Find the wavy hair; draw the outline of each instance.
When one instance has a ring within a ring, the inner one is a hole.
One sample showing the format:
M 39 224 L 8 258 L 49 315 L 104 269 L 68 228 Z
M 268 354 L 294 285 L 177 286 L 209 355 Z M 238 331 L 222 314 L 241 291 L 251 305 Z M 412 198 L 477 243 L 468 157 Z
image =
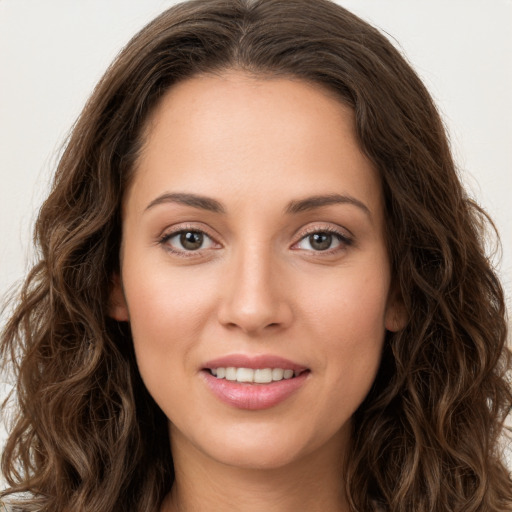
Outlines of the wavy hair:
M 17 412 L 1 462 L 9 487 L 2 496 L 17 499 L 21 510 L 56 512 L 155 512 L 173 483 L 174 473 L 165 417 L 143 386 L 135 363 L 129 326 L 107 318 L 111 282 L 119 266 L 121 202 L 140 150 L 145 122 L 169 87 L 192 76 L 234 69 L 260 76 L 295 77 L 327 88 L 354 110 L 359 145 L 380 173 L 385 199 L 388 250 L 394 279 L 409 321 L 401 332 L 387 333 L 380 370 L 370 393 L 356 413 L 344 482 L 352 511 L 422 512 L 461 511 L 501 512 L 512 509 L 512 484 L 504 464 L 500 441 L 504 420 L 512 402 L 509 375 L 510 358 L 506 343 L 506 314 L 501 286 L 484 251 L 486 215 L 464 192 L 454 167 L 444 126 L 427 90 L 403 57 L 380 32 L 330 0 L 191 0 L 165 11 L 131 40 L 101 79 L 74 127 L 58 166 L 52 190 L 40 211 L 34 231 L 39 260 L 29 273 L 1 338 L 0 354 L 15 369 Z

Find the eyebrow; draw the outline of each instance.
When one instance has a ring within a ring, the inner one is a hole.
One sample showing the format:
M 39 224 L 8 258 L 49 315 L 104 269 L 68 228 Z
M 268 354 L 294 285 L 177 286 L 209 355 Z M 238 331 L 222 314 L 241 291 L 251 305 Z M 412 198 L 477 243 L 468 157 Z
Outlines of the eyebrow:
M 309 197 L 299 200 L 294 200 L 289 203 L 284 211 L 289 214 L 295 214 L 335 204 L 348 204 L 353 205 L 359 208 L 371 218 L 371 213 L 368 207 L 361 201 L 349 195 L 331 194 L 326 195 L 318 195 Z M 210 197 L 189 193 L 166 193 L 159 196 L 149 203 L 145 210 L 146 211 L 158 205 L 170 203 L 176 203 L 217 213 L 225 213 L 226 211 L 223 205 L 218 201 Z
M 307 198 L 290 202 L 286 208 L 286 213 L 295 214 L 334 204 L 349 204 L 357 207 L 360 209 L 371 218 L 371 213 L 368 207 L 361 201 L 349 195 L 331 194 L 327 195 L 320 195 L 308 197 Z
M 204 196 L 188 193 L 165 193 L 155 199 L 149 203 L 145 210 L 146 211 L 160 204 L 172 203 L 176 203 L 184 205 L 217 213 L 225 213 L 225 209 L 220 202 L 214 199 Z

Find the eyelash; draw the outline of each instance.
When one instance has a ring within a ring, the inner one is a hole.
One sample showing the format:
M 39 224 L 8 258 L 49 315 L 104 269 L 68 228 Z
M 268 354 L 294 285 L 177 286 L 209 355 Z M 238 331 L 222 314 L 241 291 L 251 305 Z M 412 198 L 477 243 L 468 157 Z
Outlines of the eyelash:
M 312 250 L 312 253 L 319 256 L 326 255 L 332 255 L 344 250 L 354 244 L 354 239 L 339 230 L 329 226 L 324 226 L 320 227 L 316 226 L 307 229 L 302 233 L 299 240 L 293 244 L 292 248 L 298 245 L 298 244 L 312 235 L 317 234 L 328 234 L 334 236 L 340 243 L 340 245 L 331 249 L 321 250 L 316 251 Z M 294 250 L 300 250 L 299 248 Z
M 214 244 L 219 245 L 211 235 L 203 229 L 198 228 L 194 226 L 180 226 L 180 228 L 163 234 L 159 239 L 158 242 L 167 251 L 178 256 L 187 258 L 188 257 L 198 257 L 204 249 L 192 250 L 175 250 L 169 243 L 170 240 L 175 237 L 187 233 L 197 233 L 205 236 Z
M 316 255 L 331 255 L 341 251 L 353 245 L 354 241 L 352 237 L 348 236 L 336 229 L 328 226 L 312 227 L 301 233 L 299 240 L 292 245 L 292 250 L 302 250 L 298 248 L 293 248 L 312 235 L 317 234 L 328 234 L 334 236 L 340 243 L 340 245 L 331 249 L 321 250 L 316 251 L 304 249 L 306 251 L 311 252 Z M 203 229 L 198 228 L 194 226 L 182 226 L 180 228 L 164 234 L 159 238 L 158 243 L 164 247 L 166 251 L 181 257 L 199 257 L 203 251 L 209 249 L 185 250 L 187 249 L 178 250 L 174 249 L 169 243 L 172 238 L 187 233 L 197 233 L 205 236 L 215 245 L 219 245 L 211 235 Z

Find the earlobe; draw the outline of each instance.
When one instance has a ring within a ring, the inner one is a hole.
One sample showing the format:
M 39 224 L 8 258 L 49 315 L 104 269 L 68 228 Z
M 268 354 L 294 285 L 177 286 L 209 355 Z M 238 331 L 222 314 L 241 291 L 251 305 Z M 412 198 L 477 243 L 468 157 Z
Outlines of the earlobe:
M 119 274 L 116 273 L 112 276 L 111 287 L 109 295 L 108 316 L 120 322 L 129 322 L 129 313 L 121 281 Z

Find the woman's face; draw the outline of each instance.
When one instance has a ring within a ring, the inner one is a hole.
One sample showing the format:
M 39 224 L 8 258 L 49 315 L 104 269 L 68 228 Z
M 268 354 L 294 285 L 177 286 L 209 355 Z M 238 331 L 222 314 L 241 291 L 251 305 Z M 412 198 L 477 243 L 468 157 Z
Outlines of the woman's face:
M 318 87 L 293 79 L 259 79 L 231 71 L 220 76 L 199 76 L 171 88 L 148 123 L 145 144 L 124 202 L 120 285 L 112 294 L 111 316 L 130 322 L 139 370 L 150 393 L 169 419 L 173 451 L 192 450 L 211 460 L 246 467 L 280 467 L 316 453 L 342 449 L 349 438 L 350 419 L 370 389 L 378 368 L 385 331 L 399 328 L 399 312 L 390 289 L 390 266 L 385 246 L 383 200 L 378 174 L 356 144 L 352 111 Z

